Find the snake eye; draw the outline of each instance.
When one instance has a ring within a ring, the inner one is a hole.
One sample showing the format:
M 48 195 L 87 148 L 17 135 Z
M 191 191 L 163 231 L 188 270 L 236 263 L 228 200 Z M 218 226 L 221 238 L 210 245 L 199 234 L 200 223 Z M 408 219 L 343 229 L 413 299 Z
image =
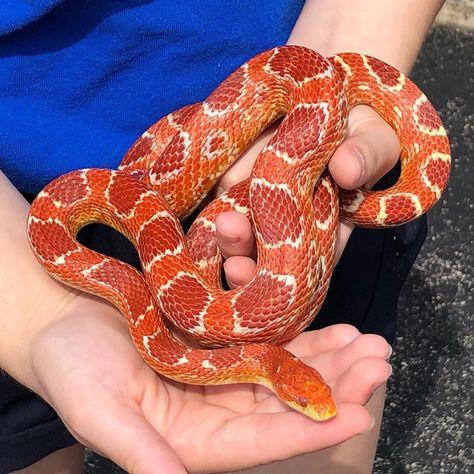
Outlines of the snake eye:
M 296 401 L 299 405 L 303 407 L 307 407 L 308 403 L 308 401 L 305 397 L 299 396 L 298 396 Z

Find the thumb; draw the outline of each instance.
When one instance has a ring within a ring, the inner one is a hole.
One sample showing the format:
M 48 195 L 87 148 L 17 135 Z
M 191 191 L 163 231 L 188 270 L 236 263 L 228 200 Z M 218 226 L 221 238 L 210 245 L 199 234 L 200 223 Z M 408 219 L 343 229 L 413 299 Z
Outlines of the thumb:
M 392 128 L 371 108 L 367 106 L 357 106 L 350 112 L 347 138 L 335 152 L 329 163 L 329 169 L 333 177 L 340 187 L 347 189 L 352 189 L 363 186 L 370 188 L 397 163 L 400 152 L 400 146 L 398 138 Z

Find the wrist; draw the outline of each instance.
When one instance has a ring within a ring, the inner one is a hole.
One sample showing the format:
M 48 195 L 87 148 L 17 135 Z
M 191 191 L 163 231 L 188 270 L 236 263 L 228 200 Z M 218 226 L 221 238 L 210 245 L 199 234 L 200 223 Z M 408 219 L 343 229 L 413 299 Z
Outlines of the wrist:
M 38 263 L 32 253 L 27 239 L 26 228 L 29 204 L 0 171 L 0 218 L 6 225 L 0 227 L 0 320 L 0 367 L 29 388 L 35 388 L 35 377 L 31 366 L 30 347 L 33 340 L 41 331 L 61 314 L 62 310 L 79 293 L 64 286 L 50 277 Z
M 421 2 L 414 2 L 410 0 L 401 0 L 397 3 L 390 0 L 382 0 L 375 2 L 371 0 L 308 0 L 305 5 L 288 41 L 289 44 L 297 44 L 311 48 L 326 56 L 341 52 L 351 52 L 362 53 L 374 56 L 392 65 L 403 72 L 408 73 L 414 62 L 427 32 L 442 4 L 443 0 L 425 0 Z

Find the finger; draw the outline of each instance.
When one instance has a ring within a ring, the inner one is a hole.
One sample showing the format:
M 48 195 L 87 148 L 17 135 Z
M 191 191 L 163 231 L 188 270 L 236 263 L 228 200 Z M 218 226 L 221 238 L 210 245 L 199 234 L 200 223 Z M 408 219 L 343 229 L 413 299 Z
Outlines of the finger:
M 347 244 L 354 227 L 353 223 L 344 222 L 340 222 L 338 227 L 336 245 L 336 264 L 338 263 Z
M 348 137 L 336 151 L 330 161 L 329 169 L 334 179 L 342 188 L 351 189 L 363 186 L 371 187 L 376 182 L 394 166 L 398 159 L 400 152 L 400 143 L 394 131 L 374 110 L 367 106 L 357 106 L 350 112 L 349 119 Z
M 392 372 L 391 365 L 386 361 L 380 358 L 374 357 L 369 357 L 360 359 L 350 366 L 351 367 L 339 377 L 333 387 L 333 395 L 336 401 L 340 400 L 346 402 L 350 402 L 365 405 L 376 389 L 386 382 Z
M 338 407 L 338 414 L 333 419 L 323 422 L 316 422 L 294 411 L 287 411 L 276 413 L 265 413 L 238 417 L 230 421 L 216 433 L 216 455 L 227 457 L 220 462 L 226 465 L 228 470 L 239 469 L 257 464 L 262 464 L 277 460 L 283 460 L 301 454 L 314 451 L 338 444 L 358 434 L 369 430 L 373 425 L 373 419 L 368 410 L 358 404 L 342 403 Z M 217 449 L 223 441 L 221 440 L 232 440 L 233 450 L 228 450 Z M 246 453 L 245 459 L 234 453 Z M 216 463 L 220 460 L 215 458 Z
M 358 337 L 344 347 L 334 352 L 329 352 L 311 357 L 303 358 L 304 362 L 316 367 L 326 381 L 334 380 L 341 374 L 350 368 L 357 360 L 369 357 L 374 357 L 382 359 L 387 359 L 390 355 L 391 351 L 390 347 L 383 337 L 371 334 L 366 334 Z
M 89 397 L 79 404 L 81 409 L 76 411 L 77 418 L 66 421 L 72 432 L 82 443 L 112 460 L 128 472 L 136 474 L 154 474 L 158 465 L 163 472 L 186 473 L 183 463 L 171 447 L 147 421 L 138 407 L 134 408 L 112 396 L 103 396 L 99 393 L 95 393 L 93 402 Z
M 223 267 L 227 283 L 231 289 L 233 289 L 244 285 L 249 282 L 255 273 L 256 267 L 256 263 L 251 257 L 237 256 L 232 256 L 225 261 Z
M 246 256 L 251 257 L 255 252 L 255 243 L 253 234 L 249 220 L 244 215 L 233 211 L 221 213 L 216 219 L 216 232 L 217 244 L 225 258 L 232 256 Z
M 296 337 L 285 346 L 288 350 L 298 357 L 304 357 L 317 355 L 335 351 L 347 346 L 351 342 L 355 339 L 360 336 L 360 332 L 353 326 L 348 324 L 335 324 L 319 330 L 310 331 L 304 332 Z

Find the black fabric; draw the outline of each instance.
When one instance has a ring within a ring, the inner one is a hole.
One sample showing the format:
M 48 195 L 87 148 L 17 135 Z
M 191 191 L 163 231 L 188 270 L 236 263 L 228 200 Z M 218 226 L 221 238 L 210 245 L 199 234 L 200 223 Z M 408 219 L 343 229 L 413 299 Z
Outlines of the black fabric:
M 315 319 L 308 329 L 318 329 L 335 323 L 346 323 L 354 325 L 363 333 L 374 333 L 382 336 L 391 344 L 395 337 L 397 317 L 397 305 L 401 289 L 427 235 L 427 219 L 425 214 L 416 220 L 402 226 L 388 229 L 371 229 L 355 228 L 339 262 L 334 271 L 326 300 Z M 386 189 L 396 183 L 400 173 L 400 162 L 374 186 L 374 190 Z
M 401 288 L 425 239 L 427 228 L 426 217 L 421 218 L 402 227 L 384 230 L 355 229 L 342 257 L 333 274 L 327 297 L 320 311 L 308 329 L 317 329 L 336 323 L 346 323 L 354 325 L 363 333 L 374 333 L 382 336 L 391 344 L 395 336 L 397 316 L 397 304 Z
M 400 290 L 425 238 L 427 230 L 426 217 L 422 218 L 399 228 L 380 230 L 357 229 L 353 232 L 345 252 L 335 270 L 326 301 L 309 329 L 319 328 L 336 323 L 351 323 L 364 333 L 368 332 L 382 335 L 391 343 L 395 337 L 397 305 Z M 0 474 L 22 468 L 35 462 L 54 451 L 75 444 L 74 440 L 52 409 L 37 396 L 20 385 L 4 373 L 0 373 Z M 123 237 L 105 226 L 88 226 L 80 232 L 79 239 L 93 249 L 119 258 L 139 267 L 136 252 Z M 387 186 L 396 179 L 397 171 L 383 180 L 379 186 Z
M 0 371 L 0 474 L 5 474 L 28 466 L 57 450 L 73 445 L 76 441 L 69 433 L 52 408 L 36 395 L 22 386 L 4 372 Z

